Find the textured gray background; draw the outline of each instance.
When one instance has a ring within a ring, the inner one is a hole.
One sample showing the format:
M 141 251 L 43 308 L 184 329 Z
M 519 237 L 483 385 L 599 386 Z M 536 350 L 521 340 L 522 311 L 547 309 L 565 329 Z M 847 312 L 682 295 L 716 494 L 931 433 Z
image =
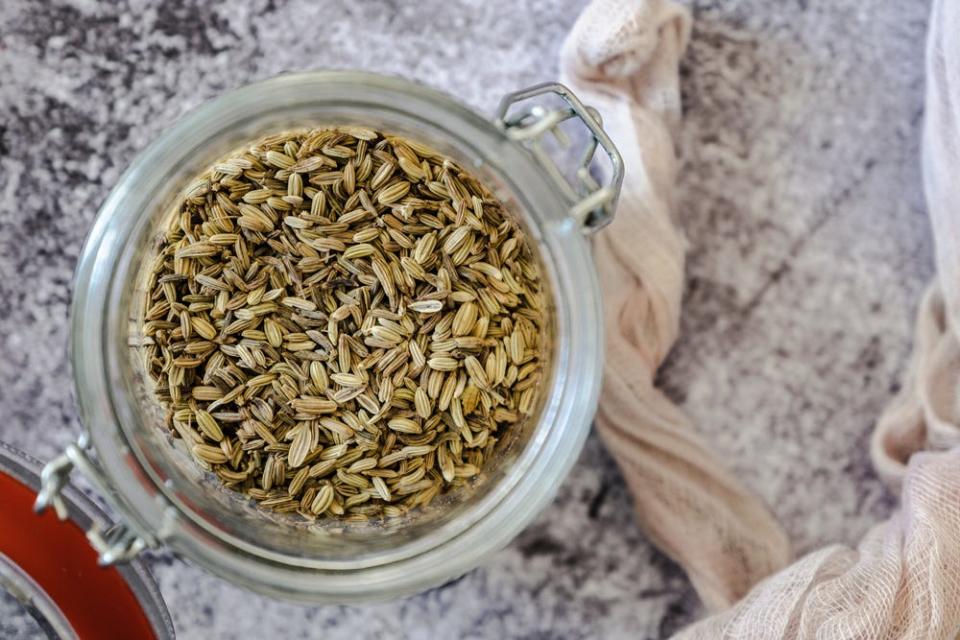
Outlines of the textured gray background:
M 667 389 L 696 419 L 708 438 L 748 484 L 771 504 L 800 552 L 830 541 L 852 542 L 895 505 L 873 474 L 866 451 L 871 424 L 894 390 L 908 352 L 913 310 L 932 268 L 932 249 L 920 185 L 918 142 L 922 113 L 922 53 L 927 3 L 850 0 L 692 0 L 697 26 L 682 71 L 686 110 L 679 215 L 691 242 L 683 335 L 662 376 Z M 443 88 L 487 114 L 505 91 L 556 77 L 558 47 L 584 2 L 580 0 L 495 1 L 391 0 L 343 3 L 276 0 L 224 3 L 147 0 L 121 2 L 4 0 L 0 7 L 0 315 L 0 438 L 43 459 L 52 455 L 78 433 L 65 355 L 72 269 L 97 208 L 132 157 L 179 115 L 222 91 L 285 71 L 321 67 L 355 67 L 401 74 Z M 406 600 L 372 607 L 299 607 L 251 595 L 165 554 L 153 566 L 181 637 L 470 638 L 661 638 L 702 613 L 680 570 L 651 548 L 634 525 L 622 479 L 594 437 L 555 502 L 519 539 L 481 568 L 446 586 Z

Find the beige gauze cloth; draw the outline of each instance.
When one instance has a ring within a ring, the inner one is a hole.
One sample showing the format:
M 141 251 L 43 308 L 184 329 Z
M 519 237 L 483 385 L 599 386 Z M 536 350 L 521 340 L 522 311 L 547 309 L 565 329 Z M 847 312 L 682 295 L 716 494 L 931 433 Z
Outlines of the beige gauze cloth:
M 914 354 L 903 389 L 879 421 L 871 448 L 879 475 L 903 494 L 899 512 L 866 534 L 857 549 L 836 544 L 808 554 L 790 566 L 786 537 L 765 508 L 709 453 L 684 414 L 653 386 L 654 373 L 676 338 L 683 280 L 684 239 L 671 216 L 676 165 L 672 139 L 679 122 L 678 62 L 690 34 L 690 18 L 685 9 L 667 0 L 595 0 L 583 13 L 566 42 L 562 58 L 564 81 L 603 117 L 604 126 L 623 154 L 626 173 L 616 221 L 596 238 L 595 255 L 605 296 L 607 342 L 604 387 L 597 419 L 598 430 L 620 466 L 634 496 L 640 523 L 654 543 L 683 566 L 706 605 L 714 612 L 735 605 L 683 631 L 678 638 L 927 640 L 960 638 L 960 272 L 960 0 L 934 0 L 928 45 L 924 156 L 925 186 L 937 247 L 938 276 L 920 305 Z

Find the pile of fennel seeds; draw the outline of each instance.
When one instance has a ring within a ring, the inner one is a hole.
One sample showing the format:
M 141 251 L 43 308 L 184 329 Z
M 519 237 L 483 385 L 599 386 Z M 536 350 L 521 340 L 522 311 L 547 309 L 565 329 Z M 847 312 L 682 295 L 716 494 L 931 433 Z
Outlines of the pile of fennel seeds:
M 186 190 L 149 268 L 142 334 L 144 365 L 167 412 L 168 426 L 187 442 L 197 462 L 231 488 L 278 512 L 296 512 L 309 519 L 330 515 L 355 520 L 401 515 L 478 473 L 504 433 L 535 410 L 543 369 L 547 327 L 540 270 L 521 226 L 483 185 L 445 156 L 417 142 L 365 128 L 341 127 L 284 133 L 267 137 L 210 168 Z

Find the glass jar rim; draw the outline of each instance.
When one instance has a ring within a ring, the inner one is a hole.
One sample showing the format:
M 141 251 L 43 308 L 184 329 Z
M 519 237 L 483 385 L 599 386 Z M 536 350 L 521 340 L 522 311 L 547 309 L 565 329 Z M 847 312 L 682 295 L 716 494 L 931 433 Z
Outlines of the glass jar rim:
M 552 497 L 583 445 L 598 398 L 602 349 L 599 294 L 588 245 L 574 221 L 563 215 L 566 205 L 525 149 L 509 138 L 491 122 L 442 93 L 402 79 L 358 72 L 321 71 L 281 76 L 238 89 L 208 103 L 178 121 L 143 152 L 126 171 L 102 207 L 79 261 L 72 317 L 71 353 L 77 394 L 82 416 L 123 515 L 147 531 L 158 531 L 166 544 L 215 572 L 261 591 L 300 599 L 350 601 L 374 599 L 397 591 L 412 591 L 473 567 L 487 554 L 507 544 Z M 323 96 L 339 95 L 391 109 L 401 100 L 433 114 L 439 125 L 474 147 L 476 155 L 510 182 L 513 191 L 527 200 L 525 208 L 538 216 L 538 239 L 557 263 L 553 267 L 565 292 L 556 303 L 563 318 L 557 381 L 550 392 L 555 401 L 542 416 L 529 447 L 532 453 L 521 455 L 512 471 L 513 481 L 472 517 L 442 536 L 415 544 L 370 566 L 313 567 L 227 539 L 180 509 L 176 500 L 156 478 L 124 433 L 131 423 L 123 399 L 116 396 L 115 367 L 107 333 L 117 309 L 118 264 L 122 262 L 124 245 L 138 227 L 137 212 L 152 188 L 150 175 L 193 150 L 189 144 L 199 131 L 222 131 L 285 101 L 318 100 Z

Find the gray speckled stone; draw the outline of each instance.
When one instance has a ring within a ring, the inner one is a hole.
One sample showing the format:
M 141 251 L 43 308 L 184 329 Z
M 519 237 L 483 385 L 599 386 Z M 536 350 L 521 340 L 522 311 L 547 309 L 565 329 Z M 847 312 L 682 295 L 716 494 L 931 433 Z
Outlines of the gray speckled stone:
M 913 309 L 932 268 L 932 251 L 917 167 L 926 2 L 879 3 L 856 0 L 693 0 L 697 28 L 682 72 L 686 108 L 679 215 L 691 242 L 684 333 L 662 376 L 665 387 L 692 415 L 745 482 L 771 503 L 800 551 L 830 541 L 852 542 L 894 505 L 871 470 L 865 447 L 873 421 L 895 388 L 908 352 Z M 583 3 L 579 0 L 337 3 L 275 0 L 230 3 L 230 10 L 197 0 L 120 2 L 7 0 L 0 12 L 0 287 L 5 304 L 0 310 L 0 438 L 41 458 L 50 457 L 79 431 L 66 363 L 67 315 L 73 267 L 96 210 L 130 159 L 181 113 L 228 89 L 281 72 L 319 67 L 354 67 L 403 74 L 445 89 L 487 113 L 505 91 L 557 76 L 557 49 Z M 251 595 L 166 554 L 157 555 L 152 564 L 182 638 L 223 638 L 268 633 L 277 637 L 660 638 L 702 613 L 680 570 L 651 548 L 632 522 L 629 497 L 611 460 L 593 437 L 553 505 L 521 537 L 483 567 L 444 587 L 402 601 L 369 607 L 300 607 Z
M 31 607 L 26 606 L 9 592 L 4 591 L 0 593 L 0 637 L 22 640 L 30 640 L 36 638 L 45 638 L 49 629 L 42 626 L 43 622 L 40 618 L 41 614 Z

